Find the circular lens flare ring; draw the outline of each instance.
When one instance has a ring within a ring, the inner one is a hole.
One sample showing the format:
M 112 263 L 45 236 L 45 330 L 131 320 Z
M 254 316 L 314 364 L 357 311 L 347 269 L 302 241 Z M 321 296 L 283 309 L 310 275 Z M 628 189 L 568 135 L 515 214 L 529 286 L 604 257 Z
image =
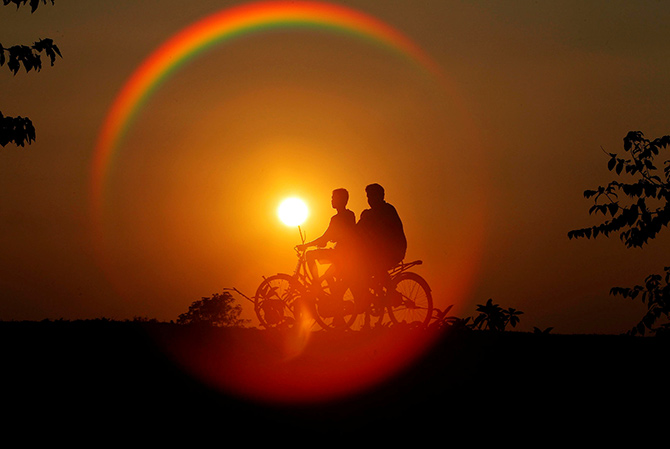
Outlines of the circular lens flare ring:
M 300 226 L 307 218 L 309 214 L 306 203 L 300 199 L 295 197 L 285 199 L 281 202 L 277 210 L 278 217 L 286 226 Z
M 124 138 L 144 106 L 167 78 L 190 60 L 213 46 L 230 42 L 234 37 L 256 33 L 269 28 L 291 28 L 304 25 L 352 35 L 388 48 L 430 75 L 431 79 L 439 84 L 464 114 L 468 115 L 464 100 L 438 65 L 417 45 L 390 26 L 375 18 L 343 6 L 307 1 L 261 1 L 229 8 L 213 14 L 179 31 L 148 56 L 127 81 L 111 105 L 98 137 L 91 164 L 90 196 L 93 225 L 101 263 L 107 260 L 104 229 L 106 222 L 105 207 L 110 171 L 116 157 L 121 151 Z M 333 396 L 352 394 L 390 376 L 408 364 L 429 346 L 430 339 L 383 339 L 363 344 L 357 343 L 343 348 L 338 344 L 325 354 L 314 354 L 316 344 L 304 341 L 301 333 L 295 341 L 287 337 L 284 350 L 275 352 L 285 356 L 289 347 L 294 349 L 288 353 L 300 355 L 290 358 L 289 364 L 284 356 L 268 370 L 267 359 L 257 358 L 258 348 L 249 349 L 243 341 L 239 350 L 226 345 L 216 346 L 221 341 L 215 338 L 197 342 L 198 349 L 210 343 L 216 347 L 202 361 L 191 359 L 203 353 L 186 344 L 182 346 L 183 354 L 169 342 L 164 342 L 166 351 L 182 362 L 185 369 L 190 370 L 204 382 L 210 381 L 224 390 L 259 399 L 287 401 L 295 400 L 314 401 L 325 400 Z M 288 226 L 299 226 L 307 219 L 308 209 L 298 205 L 297 212 L 286 212 L 286 220 L 279 219 Z M 261 352 L 275 348 L 277 334 L 259 334 L 259 338 L 268 338 L 266 345 L 260 344 Z M 215 355 L 221 357 L 220 371 L 212 367 Z M 465 282 L 463 276 L 456 276 L 464 290 L 472 281 Z M 483 227 L 485 220 L 474 219 Z M 341 363 L 343 356 L 352 363 Z M 474 266 L 477 260 L 470 249 Z M 473 208 L 482 214 L 484 208 Z

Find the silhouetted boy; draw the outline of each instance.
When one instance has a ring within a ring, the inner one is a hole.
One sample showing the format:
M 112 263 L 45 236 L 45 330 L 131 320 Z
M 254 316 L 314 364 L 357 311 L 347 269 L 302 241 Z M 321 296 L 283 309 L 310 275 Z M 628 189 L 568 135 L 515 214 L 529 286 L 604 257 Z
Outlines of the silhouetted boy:
M 332 216 L 328 227 L 322 236 L 310 242 L 297 246 L 300 251 L 312 246 L 316 246 L 320 248 L 314 250 L 308 251 L 306 255 L 308 267 L 315 281 L 319 278 L 318 270 L 316 264 L 316 260 L 320 263 L 329 263 L 334 266 L 335 270 L 342 268 L 347 262 L 353 241 L 356 223 L 355 214 L 350 210 L 346 208 L 349 197 L 348 190 L 340 188 L 333 190 L 331 200 L 332 207 L 337 210 L 336 215 Z M 324 248 L 330 242 L 334 242 L 335 246 L 331 248 Z M 314 284 L 320 285 L 319 281 Z
M 407 242 L 402 222 L 394 206 L 385 201 L 385 192 L 382 186 L 375 183 L 367 186 L 365 190 L 370 208 L 363 211 L 356 226 L 356 269 L 352 278 L 352 290 L 357 303 L 364 308 L 371 299 L 369 290 L 371 278 L 376 277 L 379 281 L 388 270 L 403 260 L 406 252 Z
M 385 201 L 385 192 L 382 186 L 378 184 L 371 184 L 366 187 L 367 200 L 370 208 L 363 211 L 356 226 L 360 251 L 362 251 L 362 261 L 374 272 L 381 270 L 386 271 L 402 261 L 406 253 L 407 243 L 402 222 L 394 206 Z

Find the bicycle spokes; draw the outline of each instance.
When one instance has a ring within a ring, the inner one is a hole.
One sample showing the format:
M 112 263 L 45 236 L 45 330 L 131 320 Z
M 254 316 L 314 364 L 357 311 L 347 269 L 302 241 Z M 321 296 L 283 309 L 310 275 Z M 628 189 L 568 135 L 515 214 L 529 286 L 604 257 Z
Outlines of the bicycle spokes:
M 425 280 L 415 273 L 409 272 L 403 272 L 393 279 L 391 303 L 388 310 L 391 321 L 395 323 L 403 322 L 408 324 L 427 325 L 431 318 L 433 306 L 432 295 L 429 287 Z
M 265 279 L 258 288 L 255 297 L 255 310 L 261 325 L 267 328 L 276 327 L 289 327 L 293 325 L 295 321 L 294 311 L 293 311 L 296 300 L 300 297 L 300 287 L 291 276 L 283 274 L 278 274 Z

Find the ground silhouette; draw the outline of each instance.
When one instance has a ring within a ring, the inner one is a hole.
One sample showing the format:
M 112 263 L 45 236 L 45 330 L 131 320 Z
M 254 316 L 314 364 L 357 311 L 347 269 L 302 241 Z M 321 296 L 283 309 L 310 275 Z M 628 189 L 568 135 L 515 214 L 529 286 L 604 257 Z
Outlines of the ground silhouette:
M 0 322 L 0 338 L 3 343 L 2 396 L 5 428 L 11 433 L 24 426 L 41 428 L 72 426 L 98 432 L 120 434 L 133 430 L 164 433 L 197 428 L 206 434 L 247 435 L 258 441 L 293 441 L 314 438 L 322 442 L 361 437 L 390 441 L 411 434 L 415 443 L 437 434 L 447 441 L 458 435 L 475 439 L 492 438 L 504 429 L 512 435 L 545 433 L 542 442 L 584 430 L 597 431 L 621 422 L 629 432 L 648 425 L 668 411 L 652 413 L 650 407 L 661 399 L 655 379 L 667 379 L 670 370 L 665 362 L 670 340 L 661 338 L 602 335 L 564 335 L 466 330 L 443 332 L 430 350 L 409 367 L 374 388 L 357 395 L 328 403 L 296 406 L 255 403 L 218 392 L 184 372 L 161 348 L 166 343 L 200 354 L 215 365 L 218 353 L 203 343 L 215 339 L 222 344 L 218 348 L 240 346 L 261 356 L 273 353 L 271 341 L 280 333 L 258 329 L 220 328 L 149 322 L 90 321 Z M 363 332 L 334 333 L 322 332 L 315 334 L 302 357 L 328 357 L 327 348 L 342 348 L 366 337 Z

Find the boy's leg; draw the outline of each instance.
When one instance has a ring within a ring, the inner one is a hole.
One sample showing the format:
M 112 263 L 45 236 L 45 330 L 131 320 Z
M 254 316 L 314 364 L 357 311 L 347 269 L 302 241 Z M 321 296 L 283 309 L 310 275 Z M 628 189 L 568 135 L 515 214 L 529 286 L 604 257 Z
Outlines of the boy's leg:
M 330 255 L 331 249 L 317 249 L 308 252 L 306 256 L 307 260 L 306 260 L 308 268 L 313 279 L 313 284 L 319 286 L 321 285 L 320 278 L 316 261 L 323 264 L 330 263 Z

